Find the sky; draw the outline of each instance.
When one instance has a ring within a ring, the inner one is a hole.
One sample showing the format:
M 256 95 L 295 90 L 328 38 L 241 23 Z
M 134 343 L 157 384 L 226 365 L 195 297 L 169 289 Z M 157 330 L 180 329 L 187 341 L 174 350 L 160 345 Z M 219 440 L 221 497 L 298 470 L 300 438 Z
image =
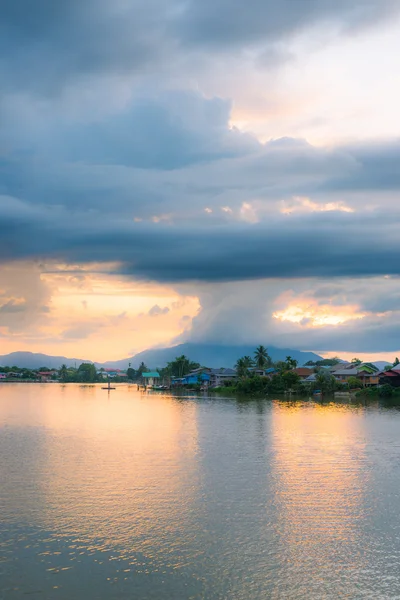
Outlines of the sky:
M 400 113 L 400 5 L 398 0 L 282 0 L 201 0 L 59 0 L 3 0 L 0 30 L 0 354 L 21 350 L 102 360 L 122 359 L 144 349 L 187 341 L 291 347 L 333 356 L 390 359 L 400 353 Z

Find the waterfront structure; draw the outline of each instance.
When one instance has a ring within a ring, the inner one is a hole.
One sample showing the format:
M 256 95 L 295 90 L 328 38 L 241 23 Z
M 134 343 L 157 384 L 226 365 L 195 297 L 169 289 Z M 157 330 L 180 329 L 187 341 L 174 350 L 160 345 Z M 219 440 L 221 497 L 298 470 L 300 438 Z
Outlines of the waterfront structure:
M 143 384 L 147 387 L 153 386 L 153 385 L 157 384 L 159 379 L 160 379 L 160 374 L 156 371 L 149 371 L 151 372 L 146 372 L 142 373 L 142 378 Z
M 226 383 L 237 379 L 237 374 L 236 370 L 229 368 L 220 368 L 218 369 L 205 367 L 201 367 L 191 371 L 191 372 L 184 377 L 180 378 L 175 378 L 172 382 L 176 385 L 189 385 L 202 384 L 213 388 L 222 386 Z
M 400 370 L 396 369 L 390 369 L 390 370 L 383 372 L 379 373 L 380 384 L 384 385 L 387 384 L 391 385 L 393 387 L 400 387 Z

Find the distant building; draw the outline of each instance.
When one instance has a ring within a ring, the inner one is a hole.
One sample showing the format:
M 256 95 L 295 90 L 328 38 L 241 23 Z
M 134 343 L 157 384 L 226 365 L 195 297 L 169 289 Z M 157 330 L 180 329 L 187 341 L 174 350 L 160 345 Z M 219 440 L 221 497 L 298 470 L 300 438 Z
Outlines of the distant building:
M 160 375 L 157 371 L 154 371 L 150 372 L 146 372 L 142 373 L 142 380 L 145 386 L 147 387 L 156 385 L 160 377 Z
M 48 381 L 54 378 L 58 375 L 58 371 L 56 370 L 53 370 L 49 371 L 41 371 L 37 373 L 37 377 L 43 382 Z
M 390 369 L 390 370 L 383 372 L 382 371 L 379 375 L 380 384 L 384 385 L 388 384 L 394 387 L 400 387 L 400 370 L 396 369 Z
M 7 378 L 7 374 L 3 373 L 0 373 L 0 379 L 5 379 Z
M 210 387 L 221 387 L 226 383 L 231 381 L 235 381 L 237 378 L 237 374 L 236 370 L 229 368 L 222 368 L 218 369 L 210 369 Z
M 125 371 L 118 369 L 103 369 L 103 370 L 96 371 L 98 375 L 103 375 L 101 376 L 111 378 L 120 377 L 127 377 L 127 375 Z
M 292 373 L 296 373 L 300 378 L 300 379 L 305 380 L 313 374 L 313 370 L 311 368 L 303 367 L 300 367 L 296 368 L 291 371 Z
M 191 373 L 180 379 L 182 385 L 194 385 L 199 384 L 208 385 L 210 381 L 210 376 L 208 373 L 202 372 L 198 372 L 200 373 Z
M 355 377 L 361 380 L 364 387 L 369 387 L 379 385 L 380 381 L 380 373 L 376 366 L 370 363 L 364 363 L 359 365 L 350 364 L 344 367 L 342 366 L 338 369 L 332 372 L 332 374 L 339 382 L 347 382 L 350 377 Z
M 211 387 L 221 387 L 227 382 L 237 380 L 237 375 L 236 370 L 229 368 L 221 368 L 217 369 L 205 367 L 201 367 L 192 371 L 183 378 L 175 379 L 175 383 L 183 385 L 202 383 Z

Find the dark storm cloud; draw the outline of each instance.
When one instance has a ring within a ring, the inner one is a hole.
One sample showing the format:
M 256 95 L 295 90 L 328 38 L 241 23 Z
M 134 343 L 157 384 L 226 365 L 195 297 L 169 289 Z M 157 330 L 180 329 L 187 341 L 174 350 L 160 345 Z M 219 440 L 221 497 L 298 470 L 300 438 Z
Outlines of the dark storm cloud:
M 66 161 L 84 164 L 100 164 L 130 166 L 146 169 L 175 169 L 201 162 L 243 155 L 259 149 L 259 144 L 254 137 L 229 129 L 229 121 L 231 109 L 230 102 L 217 98 L 205 99 L 201 95 L 189 92 L 169 93 L 138 97 L 126 108 L 115 114 L 85 123 L 68 122 L 60 123 L 55 131 L 52 129 L 40 139 L 40 147 L 48 149 L 49 153 L 57 152 L 60 157 Z
M 1 167 L 0 228 L 0 260 L 46 258 L 76 262 L 119 262 L 122 271 L 135 277 L 165 281 L 224 281 L 278 277 L 364 276 L 398 272 L 398 262 L 400 213 L 393 200 L 397 191 L 399 143 L 330 149 L 316 148 L 301 140 L 283 139 L 261 144 L 254 138 L 229 128 L 229 103 L 216 99 L 205 99 L 197 93 L 161 94 L 147 102 L 139 99 L 117 115 L 112 114 L 80 125 L 50 114 L 43 127 L 24 121 L 22 127 L 15 116 L 2 130 L 4 145 L 13 149 L 3 159 Z M 327 203 L 351 204 L 352 214 L 333 210 L 319 212 Z M 259 214 L 249 216 L 241 212 L 244 204 L 258 201 Z M 293 215 L 279 213 L 283 200 L 292 201 Z M 315 212 L 301 206 L 301 196 L 311 196 Z M 388 198 L 376 193 L 379 188 L 392 195 Z M 374 205 L 375 210 L 364 210 L 367 203 Z M 365 193 L 367 181 L 373 192 Z M 353 201 L 354 191 L 360 195 Z
M 216 49 L 227 50 L 233 47 L 240 49 L 259 44 L 264 46 L 318 23 L 335 22 L 345 29 L 373 23 L 396 12 L 399 8 L 397 0 L 336 0 L 286 0 L 280 3 L 273 0 L 250 0 L 245 3 L 240 0 L 190 0 L 184 4 L 179 0 L 131 0 L 127 2 L 110 2 L 106 0 L 3 0 L 1 4 L 0 37 L 0 68 L 3 89 L 22 89 L 51 95 L 75 79 L 85 83 L 85 78 L 107 73 L 153 73 L 161 67 L 169 71 L 176 62 L 184 62 L 190 49 L 199 50 L 205 56 Z
M 123 72 L 146 68 L 153 61 L 161 58 L 161 49 L 157 42 L 157 36 L 161 42 L 167 18 L 165 3 L 160 0 L 133 0 L 128 3 L 109 2 L 105 0 L 62 0 L 55 2 L 51 0 L 3 0 L 1 7 L 0 34 L 0 67 L 3 74 L 3 89 L 8 86 L 53 94 L 61 84 L 69 82 L 72 78 L 84 75 L 95 76 L 106 71 Z
M 356 169 L 352 172 L 328 181 L 323 184 L 321 188 L 333 190 L 379 190 L 383 191 L 396 189 L 400 189 L 400 142 L 398 140 L 371 144 L 357 145 L 353 145 L 345 148 L 349 155 L 353 156 L 357 164 Z
M 378 232 L 375 224 L 377 215 L 336 214 L 318 213 L 310 216 L 285 219 L 282 215 L 269 218 L 268 222 L 253 226 L 228 224 L 222 227 L 196 227 L 192 224 L 181 227 L 170 225 L 133 223 L 117 218 L 108 218 L 106 222 L 101 216 L 82 213 L 71 216 L 59 210 L 49 211 L 38 208 L 34 211 L 15 203 L 14 210 L 4 207 L 1 228 L 0 256 L 4 260 L 34 258 L 50 258 L 74 263 L 97 262 L 120 262 L 119 272 L 138 278 L 169 282 L 178 282 L 194 280 L 215 282 L 263 278 L 365 276 L 384 274 L 400 274 L 398 255 L 400 248 L 398 229 L 400 219 L 394 219 Z
M 399 9 L 396 0 L 338 0 L 334 3 L 330 0 L 286 0 L 279 2 L 272 0 L 251 0 L 247 2 L 240 0 L 189 0 L 185 5 L 180 21 L 181 32 L 188 43 L 211 44 L 216 47 L 234 46 L 278 39 L 310 26 L 318 22 L 334 21 L 346 28 L 359 27 L 383 18 Z

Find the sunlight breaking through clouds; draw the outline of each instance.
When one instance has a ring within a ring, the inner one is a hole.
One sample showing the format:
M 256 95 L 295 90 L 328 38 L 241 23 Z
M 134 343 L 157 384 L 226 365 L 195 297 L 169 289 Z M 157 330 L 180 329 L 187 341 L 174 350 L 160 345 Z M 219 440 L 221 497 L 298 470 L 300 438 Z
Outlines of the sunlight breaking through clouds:
M 363 319 L 367 314 L 360 312 L 358 306 L 333 306 L 329 304 L 325 305 L 319 305 L 315 302 L 300 302 L 296 304 L 289 305 L 286 309 L 273 313 L 273 318 L 282 321 L 286 321 L 302 325 L 308 327 L 321 327 L 342 325 L 349 321 Z
M 284 202 L 284 207 L 279 211 L 283 214 L 290 214 L 294 212 L 330 212 L 335 211 L 349 213 L 353 213 L 356 211 L 344 203 L 345 202 L 340 201 L 324 203 L 320 203 L 313 201 L 309 198 L 305 197 L 293 197 L 292 202 Z

